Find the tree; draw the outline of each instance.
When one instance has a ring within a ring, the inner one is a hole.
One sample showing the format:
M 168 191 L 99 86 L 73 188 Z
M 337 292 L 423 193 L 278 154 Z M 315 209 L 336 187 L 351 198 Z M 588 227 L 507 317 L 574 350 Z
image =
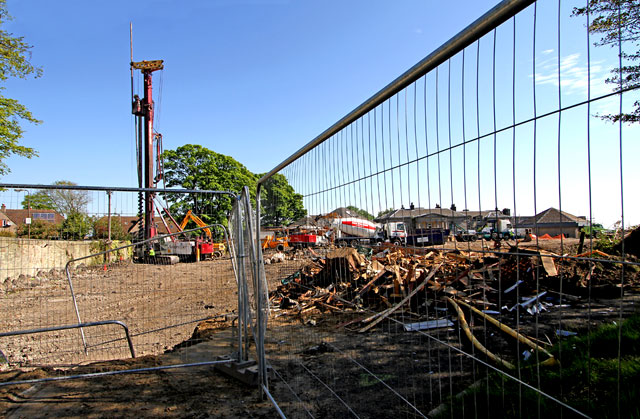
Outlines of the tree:
M 164 162 L 164 177 L 167 187 L 177 186 L 188 189 L 227 191 L 239 193 L 244 186 L 248 186 L 251 193 L 251 198 L 255 199 L 256 176 L 240 163 L 231 157 L 217 153 L 202 146 L 198 145 L 187 144 L 174 150 L 167 150 L 162 155 Z M 227 195 L 192 194 L 188 197 L 175 194 L 166 194 L 165 198 L 170 204 L 170 209 L 174 216 L 180 218 L 190 209 L 206 223 L 211 224 L 216 223 L 226 225 L 228 216 L 232 208 L 232 199 Z
M 54 205 L 46 191 L 39 191 L 32 194 L 27 194 L 23 200 L 21 204 L 23 209 L 28 209 L 30 205 L 31 209 L 54 209 Z
M 129 234 L 124 229 L 120 216 L 116 215 L 111 215 L 111 240 L 130 240 Z M 109 220 L 107 216 L 102 217 L 93 219 L 93 225 L 94 237 L 98 239 L 109 239 Z
M 86 213 L 87 206 L 90 201 L 90 197 L 87 191 L 74 190 L 68 189 L 42 189 L 32 196 L 36 196 L 43 200 L 45 205 L 51 205 L 51 208 L 68 218 L 71 214 L 78 213 Z M 76 183 L 64 180 L 53 182 L 53 185 L 60 186 L 77 186 Z M 49 197 L 47 202 L 44 196 Z M 38 196 L 43 195 L 42 199 Z
M 293 188 L 288 182 L 285 176 L 281 174 L 275 174 L 265 182 L 261 194 L 261 208 L 262 218 L 261 223 L 265 226 L 285 226 L 307 215 L 307 211 L 304 208 L 302 195 L 295 192 Z
M 390 213 L 394 211 L 394 209 L 392 208 L 388 208 L 390 209 L 383 210 L 378 213 L 377 218 L 379 218 Z
M 629 53 L 621 52 L 621 59 L 630 61 L 630 65 L 624 65 L 620 68 L 617 67 L 611 70 L 612 76 L 605 81 L 614 85 L 616 91 L 640 86 L 640 64 L 632 64 L 640 60 L 640 0 L 590 0 L 586 7 L 574 8 L 571 16 L 584 16 L 588 13 L 591 19 L 588 30 L 593 33 L 602 34 L 601 38 L 594 45 L 617 47 L 619 41 L 632 45 L 633 52 Z M 640 101 L 635 101 L 633 110 L 629 113 L 602 115 L 601 118 L 614 122 L 620 121 L 631 123 L 640 121 Z
M 375 217 L 367 211 L 354 206 L 347 206 L 346 208 L 356 213 L 362 218 L 369 220 L 373 220 Z
M 23 208 L 27 208 L 30 204 L 32 209 L 52 209 L 65 217 L 65 220 L 60 227 L 60 232 L 63 238 L 70 239 L 82 239 L 91 231 L 91 222 L 86 212 L 90 198 L 87 191 L 60 189 L 43 189 L 26 197 L 22 202 Z M 62 186 L 76 186 L 77 184 L 64 180 L 53 182 L 53 185 Z M 51 236 L 48 229 L 44 229 L 42 234 Z M 32 224 L 32 234 L 34 229 Z
M 32 148 L 20 145 L 19 142 L 24 132 L 20 124 L 22 120 L 36 124 L 40 123 L 24 105 L 20 104 L 17 100 L 5 97 L 0 93 L 0 176 L 11 171 L 3 161 L 12 154 L 30 158 L 37 155 L 36 151 Z M 32 46 L 24 42 L 24 37 L 18 37 L 0 28 L 0 81 L 6 81 L 10 76 L 25 79 L 30 76 L 39 77 L 42 73 L 41 69 L 32 65 L 29 59 Z M 6 7 L 6 0 L 0 0 L 0 25 L 11 19 Z M 5 88 L 0 87 L 0 92 Z
M 60 233 L 62 238 L 70 240 L 82 240 L 90 232 L 92 225 L 91 221 L 87 214 L 78 211 L 74 211 L 67 214 L 67 216 L 60 229 Z

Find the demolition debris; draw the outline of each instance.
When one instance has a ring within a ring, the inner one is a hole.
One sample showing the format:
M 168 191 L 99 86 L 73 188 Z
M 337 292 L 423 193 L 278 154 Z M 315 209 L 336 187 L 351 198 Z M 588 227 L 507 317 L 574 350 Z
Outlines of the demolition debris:
M 377 253 L 370 248 L 342 248 L 328 251 L 324 257 L 313 252 L 309 262 L 301 269 L 283 280 L 270 295 L 271 306 L 279 316 L 299 316 L 305 323 L 315 324 L 320 315 L 350 313 L 360 316 L 343 323 L 338 326 L 363 333 L 372 330 L 385 319 L 393 319 L 407 331 L 416 331 L 451 327 L 456 320 L 469 340 L 490 359 L 506 368 L 514 368 L 511 363 L 492 354 L 475 339 L 463 311 L 480 318 L 534 350 L 546 354 L 546 364 L 554 363 L 554 358 L 536 343 L 506 325 L 523 316 L 535 316 L 542 312 L 586 300 L 589 295 L 593 298 L 618 298 L 626 291 L 635 289 L 640 279 L 637 269 L 624 269 L 616 258 L 603 253 L 588 255 L 600 259 L 562 256 L 542 250 L 532 250 L 513 247 L 507 252 L 487 252 L 435 250 L 389 247 Z

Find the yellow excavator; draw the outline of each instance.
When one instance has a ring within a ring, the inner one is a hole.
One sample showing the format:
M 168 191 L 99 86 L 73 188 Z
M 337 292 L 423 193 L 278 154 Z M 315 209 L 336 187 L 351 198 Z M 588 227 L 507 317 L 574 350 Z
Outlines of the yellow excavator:
M 224 243 L 214 243 L 211 231 L 207 226 L 207 224 L 190 210 L 188 210 L 179 227 L 183 231 L 190 220 L 194 222 L 199 227 L 204 227 L 203 229 L 209 240 L 208 242 L 198 241 L 198 251 L 201 258 L 207 258 L 211 257 L 213 258 L 222 256 L 226 252 L 226 247 Z

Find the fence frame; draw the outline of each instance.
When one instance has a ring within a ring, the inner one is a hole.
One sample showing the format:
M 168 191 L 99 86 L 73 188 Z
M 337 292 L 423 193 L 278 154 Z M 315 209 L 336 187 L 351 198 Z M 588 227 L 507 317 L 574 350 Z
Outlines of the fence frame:
M 1 386 L 90 378 L 111 375 L 210 365 L 232 364 L 237 361 L 246 360 L 249 340 L 246 325 L 250 316 L 248 312 L 248 294 L 244 269 L 240 269 L 240 262 L 245 256 L 243 234 L 239 233 L 236 242 L 238 253 L 231 242 L 234 237 L 224 225 L 214 223 L 205 226 L 162 235 L 93 254 L 69 260 L 64 267 L 78 323 L 74 324 L 44 328 L 13 331 L 0 333 L 0 337 L 5 337 L 72 329 L 80 329 L 85 352 L 88 350 L 83 330 L 84 327 L 102 326 L 111 324 L 121 326 L 124 330 L 132 358 L 136 358 L 128 327 L 124 322 L 116 320 L 109 320 L 93 322 L 82 322 L 79 313 L 69 268 L 72 263 L 83 260 L 175 236 L 190 232 L 201 231 L 208 228 L 218 228 L 222 229 L 230 255 L 230 259 L 237 286 L 238 300 L 238 350 L 229 357 L 213 361 L 161 366 L 156 367 L 82 374 L 59 377 L 53 377 L 30 380 L 10 381 L 0 383 Z M 55 190 L 90 191 L 106 192 L 110 196 L 112 192 L 145 192 L 179 194 L 203 194 L 229 196 L 239 212 L 241 204 L 248 205 L 246 214 L 251 214 L 248 196 L 248 188 L 245 187 L 247 195 L 246 203 L 241 201 L 242 196 L 230 191 L 217 191 L 190 189 L 169 189 L 67 185 L 50 185 L 32 184 L 0 183 L 0 189 Z M 241 218 L 239 224 L 230 228 L 237 228 L 242 232 Z M 243 351 L 243 341 L 247 348 Z M 259 271 L 254 267 L 254 273 Z M 252 262 L 256 259 L 251 257 Z
M 256 194 L 256 227 L 255 242 L 258 249 L 256 256 L 256 265 L 261 267 L 264 272 L 264 263 L 260 244 L 261 236 L 261 208 L 260 204 L 262 188 L 270 178 L 346 128 L 404 89 L 460 52 L 503 23 L 514 17 L 520 12 L 538 0 L 503 0 L 464 29 L 346 115 L 270 170 L 257 181 Z M 578 410 L 561 402 L 552 396 L 521 381 L 516 377 L 506 374 L 480 359 L 472 356 L 472 359 L 520 383 L 577 414 L 586 417 L 586 415 Z M 277 408 L 277 403 L 269 392 L 267 371 L 263 375 L 263 392 Z M 561 255 L 557 260 L 594 261 L 591 257 Z M 493 132 L 492 135 L 541 118 L 546 115 L 538 115 L 534 118 L 529 119 Z M 589 103 L 593 98 L 566 107 L 551 111 L 547 115 L 558 113 Z M 612 97 L 637 88 L 620 86 L 618 90 L 602 96 L 600 98 Z M 631 265 L 640 267 L 640 263 L 623 260 L 615 260 L 608 263 L 624 266 Z M 527 256 L 527 254 L 516 251 L 512 256 Z M 507 255 L 507 253 L 496 251 L 489 252 L 498 255 Z M 624 234 L 624 215 L 622 229 Z M 622 311 L 619 318 L 622 322 Z
M 491 9 L 419 62 L 368 99 L 348 114 L 279 164 L 260 178 L 257 183 L 256 192 L 256 231 L 255 242 L 258 250 L 255 255 L 256 266 L 261 266 L 262 274 L 264 274 L 264 265 L 260 243 L 260 224 L 261 214 L 260 205 L 261 191 L 264 183 L 274 175 L 293 162 L 363 116 L 394 95 L 430 71 L 434 69 L 490 31 L 536 1 L 537 0 L 504 0 Z M 266 370 L 266 359 L 261 362 L 261 378 L 264 391 L 268 391 L 268 378 Z M 262 356 L 264 357 L 264 336 L 261 336 Z

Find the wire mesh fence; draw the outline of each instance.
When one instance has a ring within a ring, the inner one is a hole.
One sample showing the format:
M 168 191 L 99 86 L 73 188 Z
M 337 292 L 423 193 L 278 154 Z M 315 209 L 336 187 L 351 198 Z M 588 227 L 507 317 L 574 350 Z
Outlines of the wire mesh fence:
M 157 190 L 154 197 L 155 215 L 151 220 L 154 238 L 144 240 L 145 221 L 138 208 L 146 190 L 131 188 L 101 188 L 72 186 L 2 185 L 5 189 L 0 194 L 4 222 L 0 242 L 0 310 L 3 320 L 0 330 L 0 369 L 7 370 L 41 367 L 54 367 L 56 377 L 72 377 L 79 374 L 77 367 L 82 366 L 82 375 L 124 368 L 99 362 L 151 355 L 159 356 L 156 367 L 163 368 L 179 365 L 198 365 L 221 362 L 217 357 L 224 355 L 236 360 L 238 301 L 235 252 L 237 234 L 229 234 L 225 221 L 236 200 L 232 193 Z M 15 377 L 1 384 L 7 385 L 21 380 Z M 138 364 L 132 363 L 125 370 L 139 368 Z M 214 332 L 217 339 L 207 340 Z
M 638 150 L 638 126 L 623 123 L 616 116 L 632 112 L 638 99 L 637 84 L 611 83 L 610 74 L 619 74 L 635 45 L 615 36 L 612 48 L 593 47 L 599 38 L 586 29 L 596 16 L 578 11 L 586 2 L 533 1 L 504 1 L 264 176 L 257 187 L 266 212 L 285 214 L 289 202 L 273 197 L 268 185 L 284 178 L 302 198 L 307 215 L 299 219 L 276 217 L 286 227 L 283 255 L 267 246 L 266 231 L 275 218 L 261 217 L 265 267 L 270 294 L 270 319 L 265 341 L 266 356 L 276 377 L 268 382 L 271 393 L 287 416 L 336 417 L 440 416 L 485 417 L 498 413 L 511 417 L 576 416 L 623 417 L 634 411 L 637 347 L 632 337 L 637 324 L 638 232 L 630 227 L 639 223 L 639 197 L 630 189 L 640 175 L 632 157 Z M 628 12 L 621 3 L 618 18 Z M 620 18 L 612 24 L 621 33 Z

